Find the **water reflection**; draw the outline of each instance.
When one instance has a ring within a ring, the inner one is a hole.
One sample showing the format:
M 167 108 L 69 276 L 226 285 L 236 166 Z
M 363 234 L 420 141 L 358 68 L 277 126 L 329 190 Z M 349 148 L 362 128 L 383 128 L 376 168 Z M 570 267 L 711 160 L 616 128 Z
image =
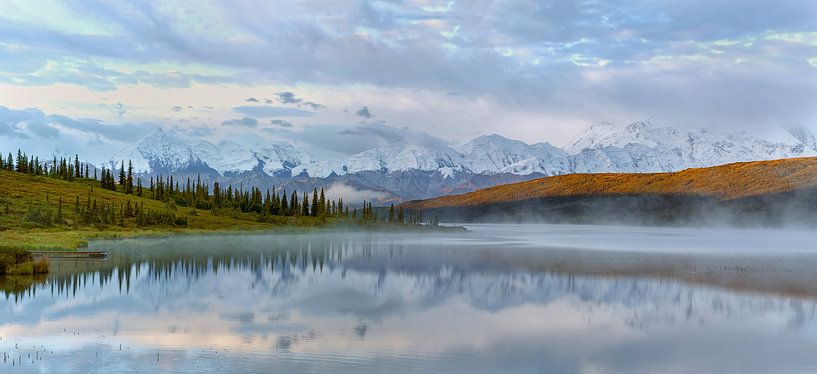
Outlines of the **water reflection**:
M 0 368 L 27 371 L 134 371 L 161 370 L 186 372 L 217 371 L 375 371 L 456 372 L 697 371 L 807 371 L 817 365 L 816 300 L 807 293 L 786 291 L 793 282 L 778 275 L 802 271 L 786 263 L 746 259 L 751 277 L 784 285 L 765 289 L 745 286 L 744 271 L 721 267 L 722 258 L 680 258 L 643 255 L 550 250 L 542 257 L 542 249 L 484 245 L 456 236 L 322 235 L 265 235 L 186 237 L 93 243 L 111 251 L 106 261 L 55 261 L 50 276 L 6 290 L 7 298 L 0 309 L 0 351 L 15 356 Z M 701 283 L 701 278 L 685 278 L 674 268 L 699 269 L 720 281 Z M 633 266 L 634 261 L 645 265 L 643 270 Z

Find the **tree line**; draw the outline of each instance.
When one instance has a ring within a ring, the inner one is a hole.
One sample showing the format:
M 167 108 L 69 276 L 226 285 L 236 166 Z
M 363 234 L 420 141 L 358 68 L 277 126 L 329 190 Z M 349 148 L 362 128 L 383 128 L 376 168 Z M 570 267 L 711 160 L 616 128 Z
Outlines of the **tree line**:
M 231 185 L 223 186 L 217 181 L 210 185 L 202 181 L 200 175 L 194 180 L 188 177 L 183 181 L 173 176 L 151 176 L 148 185 L 144 187 L 141 177 L 136 177 L 130 159 L 126 167 L 123 159 L 118 170 L 103 167 L 99 170 L 87 163 L 82 163 L 77 155 L 72 159 L 55 157 L 43 163 L 38 157 L 32 157 L 18 149 L 16 159 L 10 152 L 4 161 L 0 156 L 0 169 L 70 181 L 81 179 L 98 181 L 100 188 L 160 201 L 173 205 L 213 211 L 214 214 L 225 214 L 230 212 L 257 213 L 261 221 L 267 216 L 337 218 L 368 222 L 383 222 L 405 224 L 419 224 L 424 223 L 421 213 L 406 213 L 402 207 L 391 204 L 386 214 L 385 208 L 378 209 L 373 206 L 371 201 L 364 201 L 360 209 L 347 205 L 342 198 L 333 199 L 327 198 L 324 188 L 300 192 L 296 190 L 289 192 L 284 189 L 280 191 L 275 187 L 265 191 L 253 186 L 247 189 L 241 185 L 236 189 Z M 127 214 L 127 211 L 145 214 L 144 210 L 136 208 L 105 206 L 97 207 L 95 202 L 91 203 L 90 195 L 84 207 L 79 207 L 79 196 L 75 209 L 82 210 L 82 216 L 94 216 L 83 221 L 116 224 L 116 218 L 138 218 L 141 214 Z M 144 220 L 166 222 L 173 221 L 171 217 L 152 217 Z M 437 220 L 431 219 L 427 224 L 438 225 Z

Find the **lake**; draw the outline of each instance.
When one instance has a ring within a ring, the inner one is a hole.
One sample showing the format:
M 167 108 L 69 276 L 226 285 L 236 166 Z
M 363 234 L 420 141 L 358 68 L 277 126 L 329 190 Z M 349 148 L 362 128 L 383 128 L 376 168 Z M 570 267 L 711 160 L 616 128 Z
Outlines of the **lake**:
M 469 233 L 416 234 L 323 232 L 306 234 L 260 233 L 94 241 L 89 248 L 109 251 L 106 260 L 52 260 L 52 271 L 46 278 L 2 279 L 4 300 L 0 302 L 0 371 L 5 372 L 411 372 L 558 372 L 573 373 L 644 372 L 816 372 L 817 363 L 817 233 L 805 231 L 662 228 L 562 225 L 468 225 Z

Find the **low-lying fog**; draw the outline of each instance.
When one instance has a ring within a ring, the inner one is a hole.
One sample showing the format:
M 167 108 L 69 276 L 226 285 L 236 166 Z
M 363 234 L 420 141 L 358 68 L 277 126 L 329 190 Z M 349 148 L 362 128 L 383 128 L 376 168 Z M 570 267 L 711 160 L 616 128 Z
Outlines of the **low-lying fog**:
M 795 229 L 757 229 L 665 227 L 593 225 L 516 224 L 463 224 L 471 232 L 470 239 L 474 244 L 513 244 L 513 246 L 565 248 L 597 250 L 714 254 L 754 254 L 817 253 L 817 230 Z

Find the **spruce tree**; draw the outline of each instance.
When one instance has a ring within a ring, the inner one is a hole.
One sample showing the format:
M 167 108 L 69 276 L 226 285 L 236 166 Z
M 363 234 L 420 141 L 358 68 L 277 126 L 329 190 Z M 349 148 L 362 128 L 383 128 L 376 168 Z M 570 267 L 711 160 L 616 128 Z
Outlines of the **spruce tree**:
M 317 189 L 313 189 L 313 195 L 311 211 L 311 216 L 316 217 L 318 216 L 320 212 L 320 208 Z
M 124 186 L 126 182 L 126 177 L 124 164 L 124 160 L 122 160 L 119 172 L 119 185 L 124 187 Z
M 308 197 L 308 193 L 304 191 L 303 198 L 302 211 L 302 215 L 307 216 L 311 215 L 310 214 L 310 210 Z
M 322 187 L 320 192 L 320 196 L 319 200 L 320 206 L 319 215 L 326 215 L 328 209 L 326 209 L 327 205 L 324 188 Z
M 132 163 L 129 159 L 127 174 L 125 188 L 125 193 L 128 194 L 133 194 L 133 170 Z

